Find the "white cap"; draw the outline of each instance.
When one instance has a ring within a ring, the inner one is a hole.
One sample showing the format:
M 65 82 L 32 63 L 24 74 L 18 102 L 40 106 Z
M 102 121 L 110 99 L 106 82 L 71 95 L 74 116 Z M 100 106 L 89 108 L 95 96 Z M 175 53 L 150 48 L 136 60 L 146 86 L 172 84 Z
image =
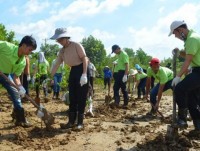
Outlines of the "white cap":
M 170 26 L 170 32 L 168 36 L 171 36 L 176 28 L 180 27 L 182 25 L 187 24 L 183 21 L 173 21 Z
M 131 74 L 129 75 L 134 75 L 138 73 L 138 71 L 133 69 L 130 69 L 129 73 Z

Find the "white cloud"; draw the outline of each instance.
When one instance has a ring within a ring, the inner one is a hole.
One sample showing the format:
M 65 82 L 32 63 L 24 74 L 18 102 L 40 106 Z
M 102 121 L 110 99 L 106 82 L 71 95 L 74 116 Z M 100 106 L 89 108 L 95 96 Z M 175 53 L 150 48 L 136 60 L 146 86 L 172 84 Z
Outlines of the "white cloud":
M 95 29 L 92 33 L 92 35 L 96 38 L 100 39 L 102 41 L 106 41 L 111 40 L 115 38 L 115 35 L 111 33 L 104 31 L 98 30 L 100 29 Z
M 56 21 L 63 20 L 68 20 L 72 21 L 77 19 L 80 17 L 95 15 L 99 13 L 108 13 L 112 12 L 117 9 L 121 6 L 123 6 L 125 7 L 130 5 L 133 1 L 134 0 L 110 0 L 100 1 L 100 2 L 97 0 L 76 0 L 66 7 L 58 11 L 56 15 L 52 16 L 52 19 Z
M 43 2 L 36 0 L 31 0 L 27 1 L 28 2 L 24 5 L 25 13 L 26 15 L 30 15 L 34 14 L 39 13 L 45 9 L 46 8 L 50 6 L 48 5 L 50 5 L 48 1 L 43 1 Z
M 14 6 L 10 8 L 9 12 L 14 15 L 18 15 L 18 8 L 15 6 Z
M 142 29 L 137 30 L 131 27 L 129 28 L 129 32 L 131 33 L 133 41 L 132 42 L 132 47 L 136 49 L 140 47 L 144 49 L 144 51 L 151 55 L 152 56 L 159 56 L 160 58 L 161 59 L 171 57 L 171 50 L 178 46 L 180 49 L 183 48 L 183 42 L 177 39 L 172 35 L 171 37 L 168 37 L 169 32 L 169 28 L 172 21 L 177 20 L 185 20 L 189 27 L 195 27 L 196 24 L 197 26 L 198 21 L 200 18 L 199 14 L 200 12 L 200 4 L 197 5 L 193 4 L 184 4 L 184 5 L 174 12 L 171 13 L 164 17 L 164 16 L 158 20 L 152 28 L 146 27 L 140 28 Z

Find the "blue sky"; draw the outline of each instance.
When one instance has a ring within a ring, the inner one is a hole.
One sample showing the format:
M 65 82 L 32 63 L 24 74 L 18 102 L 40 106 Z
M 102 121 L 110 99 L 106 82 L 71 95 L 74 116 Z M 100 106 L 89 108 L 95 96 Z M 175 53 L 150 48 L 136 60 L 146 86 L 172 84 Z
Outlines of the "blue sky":
M 171 57 L 171 50 L 176 47 L 182 49 L 184 43 L 174 37 L 175 36 L 168 37 L 169 27 L 172 21 L 177 20 L 184 20 L 188 25 L 188 27 L 193 29 L 198 32 L 200 32 L 200 0 L 64 0 L 60 1 L 52 0 L 15 0 L 17 1 L 9 0 L 0 0 L 0 22 L 5 25 L 8 30 L 13 30 L 16 34 L 16 39 L 21 40 L 22 36 L 32 34 L 36 39 L 39 44 L 38 51 L 41 43 L 44 43 L 44 39 L 49 38 L 53 35 L 56 28 L 61 27 L 65 27 L 67 28 L 72 40 L 79 42 L 85 37 L 92 35 L 96 38 L 102 41 L 106 49 L 108 55 L 111 51 L 111 47 L 113 44 L 117 44 L 122 48 L 127 47 L 136 50 L 141 47 L 148 55 L 162 59 Z M 55 41 L 47 40 L 47 43 L 55 44 Z

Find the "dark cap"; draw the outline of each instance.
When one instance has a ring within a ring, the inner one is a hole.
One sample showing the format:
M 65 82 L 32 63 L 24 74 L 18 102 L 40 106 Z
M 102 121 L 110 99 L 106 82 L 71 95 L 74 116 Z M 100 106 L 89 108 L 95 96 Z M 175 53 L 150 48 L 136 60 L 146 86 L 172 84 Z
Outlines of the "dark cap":
M 160 63 L 160 62 L 158 58 L 152 58 L 150 62 L 148 63 L 151 65 L 161 64 Z
M 112 54 L 116 49 L 121 48 L 117 45 L 113 45 L 112 48 Z

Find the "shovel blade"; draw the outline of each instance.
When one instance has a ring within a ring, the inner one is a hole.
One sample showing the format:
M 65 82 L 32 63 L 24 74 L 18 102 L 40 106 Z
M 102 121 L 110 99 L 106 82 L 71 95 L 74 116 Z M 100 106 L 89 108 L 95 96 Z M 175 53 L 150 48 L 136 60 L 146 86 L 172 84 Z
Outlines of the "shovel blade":
M 178 134 L 178 128 L 175 127 L 171 125 L 168 125 L 167 128 L 166 138 L 170 139 L 168 140 L 173 140 L 177 138 Z

